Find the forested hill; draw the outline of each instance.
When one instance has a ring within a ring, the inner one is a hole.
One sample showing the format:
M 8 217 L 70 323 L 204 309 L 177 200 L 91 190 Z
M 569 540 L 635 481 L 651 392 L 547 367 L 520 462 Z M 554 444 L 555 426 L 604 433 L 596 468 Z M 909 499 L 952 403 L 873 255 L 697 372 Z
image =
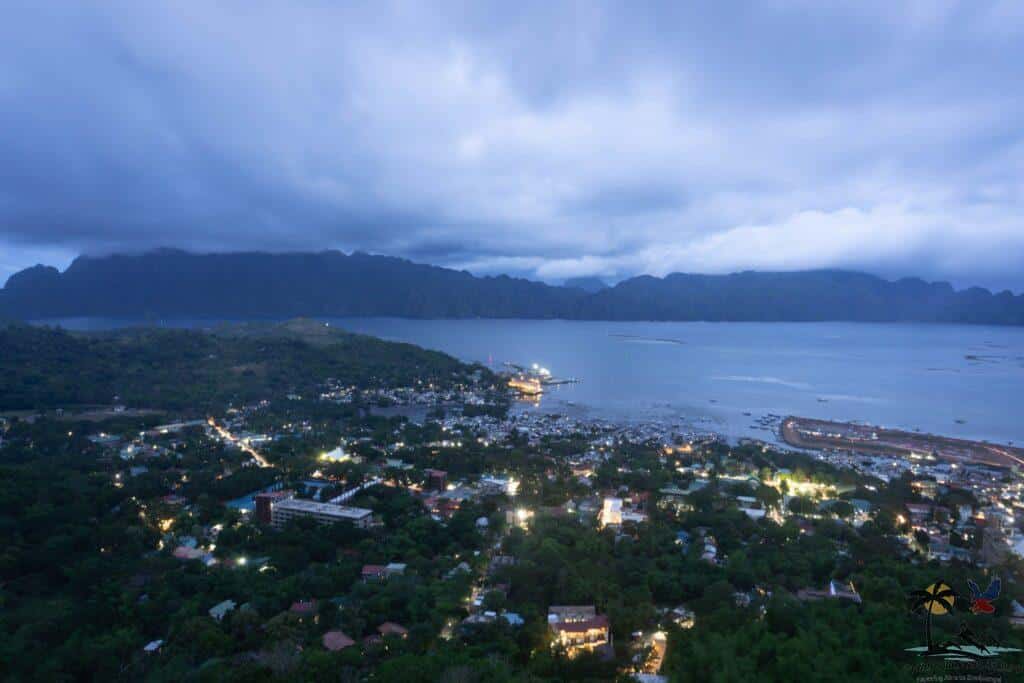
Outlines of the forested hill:
M 120 402 L 134 407 L 178 410 L 202 416 L 207 409 L 233 402 L 237 404 L 294 394 L 315 397 L 327 377 L 357 387 L 404 386 L 423 381 L 445 385 L 487 370 L 462 363 L 442 353 L 324 327 L 323 323 L 298 320 L 285 323 L 227 326 L 208 331 L 144 328 L 98 333 L 70 333 L 57 329 L 16 324 L 0 326 L 0 410 L 33 410 L 76 405 L 106 405 Z
M 65 272 L 41 265 L 14 274 L 0 292 L 0 318 L 34 319 L 81 316 L 144 318 L 284 318 L 298 316 L 386 316 L 428 318 L 552 318 L 606 320 L 815 321 L 821 320 L 946 322 L 1024 325 L 1024 295 L 994 294 L 978 287 L 956 292 L 948 283 L 929 283 L 913 278 L 890 281 L 862 273 L 828 270 L 781 273 L 746 272 L 727 275 L 672 274 L 662 278 L 644 276 L 628 279 L 613 287 L 558 287 L 511 277 L 475 277 L 469 273 L 380 256 L 336 252 L 271 254 L 262 253 L 192 254 L 175 250 L 159 250 L 139 255 L 77 258 Z

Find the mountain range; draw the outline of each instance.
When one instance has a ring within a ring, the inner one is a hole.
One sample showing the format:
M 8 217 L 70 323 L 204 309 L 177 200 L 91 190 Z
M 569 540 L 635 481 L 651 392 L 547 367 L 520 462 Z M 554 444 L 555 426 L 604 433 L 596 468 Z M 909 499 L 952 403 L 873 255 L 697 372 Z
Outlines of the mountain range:
M 424 318 L 552 318 L 606 320 L 809 321 L 933 322 L 1024 325 L 1024 295 L 973 288 L 958 291 L 946 282 L 930 283 L 913 277 L 890 281 L 869 274 L 838 270 L 783 272 L 743 272 L 725 275 L 671 274 L 664 277 L 638 276 L 606 288 L 598 280 L 584 279 L 557 286 L 508 276 L 478 277 L 466 272 L 359 252 L 194 254 L 168 248 L 140 254 L 77 258 L 64 272 L 41 264 L 13 274 L 0 292 L 0 317 L 26 320 L 71 317 L 242 319 L 305 316 L 386 316 Z

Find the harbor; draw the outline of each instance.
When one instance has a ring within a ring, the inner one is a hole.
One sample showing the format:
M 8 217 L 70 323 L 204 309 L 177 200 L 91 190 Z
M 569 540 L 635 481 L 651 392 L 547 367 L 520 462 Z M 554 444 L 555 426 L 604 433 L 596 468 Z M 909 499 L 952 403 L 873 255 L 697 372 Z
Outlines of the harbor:
M 508 361 L 504 365 L 509 369 L 508 386 L 522 396 L 534 399 L 544 393 L 544 388 L 562 385 L 575 384 L 580 381 L 575 378 L 561 378 L 553 376 L 549 369 L 534 362 L 529 368 Z

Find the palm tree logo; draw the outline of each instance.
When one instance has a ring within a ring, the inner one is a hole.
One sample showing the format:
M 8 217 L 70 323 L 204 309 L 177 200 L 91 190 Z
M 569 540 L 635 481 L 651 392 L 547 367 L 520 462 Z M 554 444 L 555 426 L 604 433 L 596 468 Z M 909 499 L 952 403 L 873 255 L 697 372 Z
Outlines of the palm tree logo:
M 933 617 L 951 614 L 955 611 L 957 600 L 960 599 L 962 609 L 965 603 L 949 584 L 940 580 L 933 583 L 923 590 L 913 591 L 909 596 L 911 611 L 924 615 L 926 643 L 925 647 L 910 647 L 906 651 L 916 653 L 921 656 L 939 658 L 967 663 L 998 656 L 1002 654 L 1021 652 L 1019 648 L 1003 647 L 996 644 L 985 645 L 965 622 L 961 621 L 959 631 L 955 636 L 936 645 L 933 639 L 932 624 Z
M 925 627 L 927 650 L 927 654 L 937 652 L 932 639 L 932 616 L 949 614 L 953 611 L 957 598 L 955 591 L 946 583 L 942 581 L 937 581 L 923 590 L 914 591 L 910 595 L 912 611 L 925 614 Z

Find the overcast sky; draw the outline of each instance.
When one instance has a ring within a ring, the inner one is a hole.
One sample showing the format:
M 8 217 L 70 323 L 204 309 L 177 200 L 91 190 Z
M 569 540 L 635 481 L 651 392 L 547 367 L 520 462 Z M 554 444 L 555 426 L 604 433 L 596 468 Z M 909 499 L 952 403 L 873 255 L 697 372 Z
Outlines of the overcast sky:
M 924 2 L 783 0 L 760 2 L 526 2 L 409 4 L 281 1 L 5 2 L 0 29 L 0 282 L 17 269 L 39 262 L 65 267 L 74 256 L 172 246 L 201 251 L 359 249 L 485 273 L 505 272 L 556 281 L 568 277 L 828 267 L 858 268 L 888 276 L 914 275 L 1021 291 L 1024 282 L 1024 1 Z

